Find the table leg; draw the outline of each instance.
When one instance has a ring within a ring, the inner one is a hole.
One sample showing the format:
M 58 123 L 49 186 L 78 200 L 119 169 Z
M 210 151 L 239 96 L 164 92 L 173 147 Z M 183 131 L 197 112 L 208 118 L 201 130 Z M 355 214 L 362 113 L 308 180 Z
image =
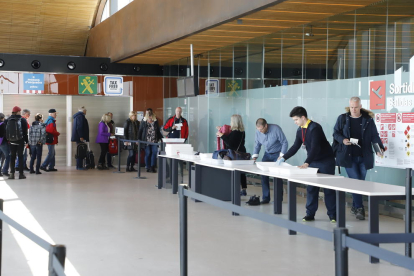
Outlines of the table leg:
M 191 171 L 192 163 L 188 161 L 186 164 L 187 165 L 188 175 L 188 185 L 191 189 Z
M 165 172 L 163 168 L 164 163 L 163 160 L 165 158 L 159 157 L 158 158 L 158 183 L 157 187 L 158 189 L 162 189 L 163 185 L 163 179 L 165 179 Z
M 296 222 L 297 218 L 296 194 L 296 183 L 289 181 L 287 181 L 288 195 L 288 202 L 289 220 L 295 222 Z M 289 230 L 289 235 L 296 235 L 296 231 Z
M 232 191 L 232 195 L 231 193 L 232 199 L 232 204 L 240 206 L 241 204 L 240 187 L 241 179 L 240 181 L 241 172 L 236 170 L 232 172 L 232 178 L 231 176 L 232 183 L 231 189 Z M 240 214 L 233 212 L 232 213 L 233 216 L 237 216 Z
M 378 200 L 376 197 L 370 196 L 369 199 L 369 231 L 371 234 L 374 233 L 379 233 L 379 221 Z M 379 259 L 374 257 L 370 256 L 370 263 L 379 263 Z M 374 244 L 372 245 L 379 246 L 379 244 L 378 244 Z
M 201 194 L 202 190 L 201 184 L 202 184 L 201 178 L 201 174 L 202 166 L 195 164 L 195 174 L 194 187 L 191 188 L 194 189 L 194 192 L 199 193 Z M 196 200 L 194 201 L 196 202 L 200 202 L 202 201 Z
M 273 189 L 274 207 L 274 214 L 282 214 L 282 210 L 283 192 L 283 180 L 278 178 L 273 178 Z
M 181 178 L 181 184 L 185 183 L 184 182 L 184 168 L 183 170 L 184 165 L 184 161 L 180 161 Z
M 345 206 L 345 192 L 339 191 L 337 189 L 336 194 L 336 213 L 337 227 L 345 227 L 346 223 Z
M 178 190 L 178 164 L 179 160 L 175 159 L 172 159 L 172 165 L 171 176 L 172 188 L 172 192 L 173 194 L 177 194 Z

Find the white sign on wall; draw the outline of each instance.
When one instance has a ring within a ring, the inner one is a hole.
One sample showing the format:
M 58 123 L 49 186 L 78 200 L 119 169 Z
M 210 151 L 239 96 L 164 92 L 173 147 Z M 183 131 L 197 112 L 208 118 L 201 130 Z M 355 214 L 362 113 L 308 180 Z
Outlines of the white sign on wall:
M 217 79 L 207 79 L 205 83 L 205 92 L 206 96 L 210 96 L 208 95 L 214 96 L 218 96 L 219 94 L 219 80 Z
M 118 96 L 123 95 L 123 77 L 113 77 L 109 76 L 104 78 L 104 93 L 105 95 L 114 96 Z

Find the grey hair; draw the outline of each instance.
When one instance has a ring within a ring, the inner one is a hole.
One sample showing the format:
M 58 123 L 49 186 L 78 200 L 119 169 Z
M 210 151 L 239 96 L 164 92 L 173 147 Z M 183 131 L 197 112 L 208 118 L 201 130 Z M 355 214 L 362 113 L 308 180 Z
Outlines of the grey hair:
M 350 98 L 350 102 L 353 101 L 353 102 L 357 102 L 361 103 L 361 99 L 358 97 L 355 96 Z
M 2 113 L 0 113 L 0 120 L 5 118 L 5 115 Z
M 80 106 L 82 107 L 79 107 L 78 111 L 84 112 L 85 110 L 86 112 L 86 108 L 84 106 Z
M 22 115 L 29 114 L 31 113 L 29 109 L 23 109 L 22 111 Z

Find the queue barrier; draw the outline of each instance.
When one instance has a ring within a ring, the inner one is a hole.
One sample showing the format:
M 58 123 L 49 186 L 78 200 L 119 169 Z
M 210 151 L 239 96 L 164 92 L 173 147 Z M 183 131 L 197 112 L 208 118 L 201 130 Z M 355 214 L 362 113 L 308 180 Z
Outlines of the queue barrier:
M 137 140 L 130 140 L 126 139 L 118 138 L 118 170 L 113 173 L 124 173 L 122 172 L 121 171 L 121 160 L 120 156 L 121 148 L 121 142 L 137 143 L 138 149 L 138 162 L 137 177 L 134 178 L 139 179 L 146 179 L 146 177 L 141 177 L 140 154 L 140 148 L 141 144 L 151 145 L 155 145 L 159 147 L 159 151 L 162 151 L 163 149 L 163 143 L 153 143 L 145 141 Z
M 49 243 L 15 221 L 8 216 L 3 213 L 3 206 L 4 200 L 0 198 L 0 276 L 1 276 L 2 260 L 2 252 L 3 230 L 3 221 L 8 224 L 14 228 L 29 239 L 44 249 L 49 252 L 49 262 L 48 264 L 49 276 L 65 276 L 64 267 L 66 255 L 66 247 L 63 245 L 53 245 Z
M 189 190 L 187 185 L 179 185 L 179 210 L 180 232 L 180 276 L 188 276 L 188 218 L 187 201 L 188 197 L 229 211 L 294 231 L 325 240 L 334 244 L 335 264 L 335 276 L 348 276 L 348 249 L 350 248 L 360 252 L 405 268 L 414 271 L 414 260 L 409 257 L 378 247 L 372 244 L 389 243 L 401 243 L 410 244 L 414 242 L 414 234 L 410 233 L 376 234 L 348 234 L 348 229 L 344 228 L 335 228 L 333 232 L 313 227 L 300 223 L 288 220 L 242 207 L 206 196 Z

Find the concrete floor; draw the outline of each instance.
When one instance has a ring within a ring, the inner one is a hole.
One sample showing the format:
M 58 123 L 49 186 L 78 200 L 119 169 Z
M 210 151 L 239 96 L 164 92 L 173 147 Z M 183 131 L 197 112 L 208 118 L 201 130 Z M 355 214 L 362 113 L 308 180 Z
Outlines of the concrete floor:
M 154 186 L 157 182 L 157 174 L 142 173 L 149 178 L 137 181 L 131 173 L 115 174 L 110 171 L 77 171 L 73 168 L 58 168 L 59 172 L 40 175 L 29 175 L 27 180 L 0 180 L 0 197 L 6 199 L 4 212 L 50 242 L 65 244 L 67 248 L 67 275 L 109 276 L 120 275 L 149 275 L 154 276 L 179 275 L 179 249 L 178 198 L 168 189 L 158 190 Z M 301 234 L 289 237 L 287 230 L 242 216 L 238 217 L 231 216 L 229 212 L 203 203 L 195 203 L 189 199 L 189 275 L 205 276 L 218 275 L 308 275 L 334 275 L 334 255 L 332 243 Z M 45 251 L 19 235 L 4 223 L 3 246 L 3 276 L 38 275 L 47 275 L 47 255 Z M 379 264 L 369 264 L 367 255 L 349 250 L 350 275 L 414 275 L 414 273 L 383 261 Z M 404 225 L 402 220 L 381 216 L 380 232 L 404 232 Z M 315 222 L 308 223 L 323 229 L 331 230 L 335 227 L 327 219 L 325 205 L 321 203 Z M 368 221 L 358 221 L 348 213 L 347 225 L 351 233 L 368 233 Z M 298 220 L 304 215 L 304 199 L 298 197 Z M 272 205 L 250 207 L 268 213 L 272 213 Z M 261 188 L 248 186 L 248 195 L 261 194 Z M 401 253 L 404 245 L 388 245 L 383 247 Z

